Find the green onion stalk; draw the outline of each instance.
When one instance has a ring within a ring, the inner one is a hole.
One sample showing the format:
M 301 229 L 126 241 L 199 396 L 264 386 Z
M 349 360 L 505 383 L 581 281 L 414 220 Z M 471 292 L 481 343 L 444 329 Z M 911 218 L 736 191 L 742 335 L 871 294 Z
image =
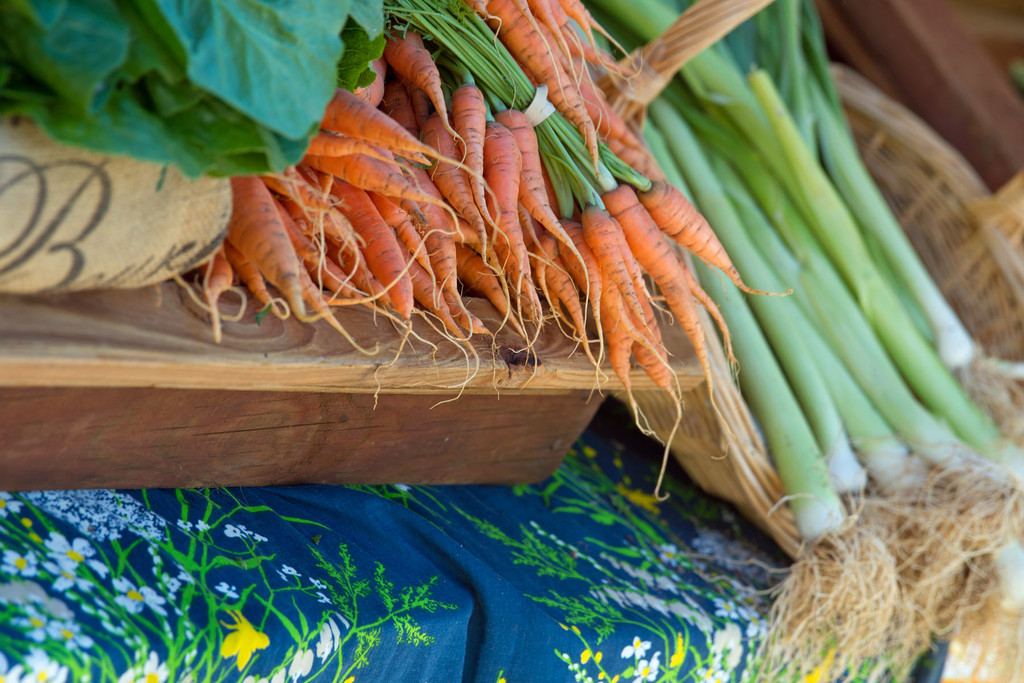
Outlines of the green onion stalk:
M 696 264 L 698 277 L 725 317 L 739 364 L 738 380 L 745 399 L 762 430 L 806 547 L 775 595 L 772 630 L 764 657 L 773 674 L 797 661 L 812 669 L 828 649 L 840 653 L 831 663 L 840 671 L 874 660 L 879 668 L 893 667 L 891 625 L 907 621 L 907 606 L 901 602 L 896 562 L 874 529 L 848 514 L 833 481 L 848 489 L 862 489 L 863 469 L 853 459 L 830 469 L 827 455 L 839 433 L 845 433 L 844 422 L 827 380 L 828 356 L 817 357 L 798 330 L 803 316 L 794 297 L 745 296 L 702 264 Z M 721 159 L 709 158 L 680 113 L 663 99 L 650 104 L 648 124 L 658 129 L 666 147 L 652 149 L 664 169 L 678 168 L 692 192 L 693 198 L 745 278 L 761 287 L 780 288 L 783 281 L 744 233 L 753 204 L 734 201 L 739 179 L 724 170 Z M 873 438 L 884 439 L 891 434 L 877 414 L 867 410 Z M 906 453 L 897 448 L 888 455 L 894 469 L 904 470 Z
M 889 533 L 900 565 L 901 589 L 920 615 L 913 624 L 896 619 L 899 628 L 947 633 L 979 615 L 992 592 L 979 575 L 1002 573 L 1002 597 L 1010 604 L 1024 604 L 1024 565 L 1019 540 L 1024 519 L 1019 484 L 1024 477 L 1024 455 L 972 401 L 947 366 L 961 364 L 974 353 L 954 316 L 908 244 L 863 167 L 840 118 L 836 93 L 819 84 L 829 82 L 826 60 L 808 60 L 802 71 L 814 78 L 792 79 L 784 98 L 765 71 L 755 71 L 747 80 L 721 43 L 692 59 L 665 96 L 697 129 L 702 141 L 729 162 L 713 162 L 710 168 L 726 186 L 740 220 L 718 221 L 697 192 L 697 203 L 725 244 L 725 232 L 733 224 L 746 228 L 744 235 L 779 278 L 758 283 L 764 286 L 790 285 L 799 310 L 785 319 L 802 350 L 816 363 L 856 450 L 880 494 L 868 497 L 862 515 L 874 514 L 880 534 Z M 674 11 L 652 0 L 619 17 L 611 0 L 591 0 L 630 31 L 648 41 L 676 18 Z M 799 31 L 807 52 L 820 55 L 820 27 L 805 3 L 798 31 L 788 30 L 789 41 Z M 782 74 L 795 63 L 793 45 L 749 49 L 768 64 L 777 59 L 773 73 Z M 800 106 L 813 115 L 814 126 L 794 122 L 788 107 L 801 91 L 792 84 L 810 83 Z M 743 258 L 740 245 L 726 244 L 744 277 L 761 278 Z M 670 148 L 682 138 L 675 128 L 661 130 L 661 137 Z M 653 103 L 650 120 L 665 125 L 665 106 Z M 674 157 L 685 170 L 693 155 L 676 151 Z M 791 7 L 780 9 L 789 22 L 795 21 Z M 821 145 L 824 162 L 817 158 L 811 145 Z M 927 457 L 933 468 L 926 471 L 917 456 Z M 922 331 L 918 319 L 931 322 Z M 999 468 L 977 458 L 980 453 Z

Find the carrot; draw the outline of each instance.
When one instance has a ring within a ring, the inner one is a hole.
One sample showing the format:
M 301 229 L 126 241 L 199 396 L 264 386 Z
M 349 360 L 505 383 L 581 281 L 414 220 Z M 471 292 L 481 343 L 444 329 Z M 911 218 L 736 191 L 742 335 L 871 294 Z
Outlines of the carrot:
M 363 154 L 388 163 L 394 163 L 393 153 L 376 147 L 361 139 L 345 135 L 324 131 L 320 131 L 312 138 L 305 154 L 311 156 L 338 157 L 359 154 Z
M 621 297 L 615 288 L 606 288 L 602 293 L 600 302 L 601 310 L 601 320 L 604 342 L 608 352 L 609 363 L 630 397 L 631 404 L 630 357 L 634 341 L 627 332 L 626 319 L 629 315 L 623 308 Z
M 605 205 L 621 227 L 630 250 L 658 286 L 668 306 L 695 348 L 697 356 L 706 377 L 712 377 L 705 338 L 699 322 L 695 304 L 680 262 L 649 213 L 639 202 L 632 188 L 626 184 L 601 196 Z M 641 313 L 639 319 L 643 320 L 647 317 Z
M 442 160 L 435 160 L 431 170 L 431 177 L 438 189 L 453 207 L 470 225 L 476 232 L 482 244 L 486 244 L 486 225 L 475 200 L 470 181 L 459 168 Z M 425 143 L 437 151 L 441 158 L 453 158 L 456 153 L 456 142 L 441 119 L 439 114 L 435 113 L 427 121 L 422 129 L 422 138 Z M 482 183 L 484 179 L 480 175 L 477 180 Z
M 412 30 L 407 30 L 400 37 L 394 30 L 387 36 L 383 55 L 392 69 L 404 79 L 426 93 L 438 114 L 452 135 L 457 135 L 448 123 L 448 114 L 439 71 L 429 51 L 424 45 L 421 36 Z
M 284 197 L 288 198 L 299 206 L 320 211 L 328 211 L 331 207 L 329 200 L 302 178 L 297 176 L 294 167 L 286 170 L 285 175 L 265 175 L 260 177 L 269 189 Z
M 581 214 L 584 237 L 598 264 L 603 277 L 619 291 L 628 309 L 639 319 L 643 319 L 643 314 L 639 299 L 634 287 L 632 274 L 623 257 L 624 252 L 621 243 L 622 228 L 608 213 L 595 205 L 586 206 Z
M 546 28 L 555 41 L 565 56 L 570 55 L 570 48 L 562 31 L 562 25 L 559 24 L 558 18 L 553 11 L 551 3 L 546 0 L 529 0 L 528 4 L 530 9 L 534 15 Z
M 355 95 L 366 102 L 373 107 L 379 107 L 384 93 L 384 84 L 387 68 L 387 64 L 383 57 L 371 61 L 370 66 L 375 75 L 374 81 L 366 86 L 358 88 L 354 91 Z
M 651 180 L 665 180 L 664 173 L 642 143 L 633 144 L 625 142 L 615 137 L 608 137 L 606 143 L 611 151 L 620 159 L 625 162 Z
M 414 303 L 412 284 L 406 272 L 406 258 L 393 230 L 385 222 L 365 191 L 343 182 L 334 184 L 333 194 L 339 201 L 339 208 L 349 219 L 354 229 L 363 241 L 362 252 L 371 273 L 389 290 L 387 298 L 403 320 L 409 320 Z
M 389 79 L 385 84 L 383 98 L 379 108 L 406 129 L 414 138 L 419 139 L 419 127 L 409 94 L 404 84 L 399 79 Z
M 499 264 L 521 296 L 529 317 L 539 319 L 541 309 L 539 300 L 531 284 L 530 267 L 522 230 L 518 217 L 518 202 L 520 178 L 522 169 L 521 157 L 512 132 L 494 120 L 486 123 L 484 145 L 484 179 L 493 192 L 494 202 L 488 213 L 497 217 L 498 228 L 492 242 Z
M 422 90 L 417 87 L 413 84 L 402 79 L 412 106 L 414 116 L 417 123 L 417 127 L 421 127 L 431 114 L 432 107 L 429 96 Z
M 445 302 L 453 318 L 463 329 L 467 330 L 472 334 L 491 334 L 482 321 L 465 307 L 460 297 L 451 293 L 449 290 L 442 293 Z
M 747 293 L 764 294 L 770 293 L 752 289 L 744 284 L 722 245 L 705 219 L 681 192 L 671 184 L 663 181 L 654 181 L 650 190 L 638 193 L 638 197 L 658 227 L 669 237 L 687 249 L 710 266 L 720 268 L 738 288 Z
M 230 179 L 233 203 L 228 228 L 228 238 L 245 257 L 254 263 L 263 275 L 283 294 L 297 317 L 306 317 L 301 278 L 302 270 L 270 192 L 258 176 L 237 176 Z
M 408 131 L 388 115 L 363 101 L 354 94 L 339 87 L 328 104 L 320 127 L 330 131 L 364 139 L 373 144 L 401 155 L 417 163 L 428 163 L 431 155 L 430 148 L 411 136 Z
M 317 170 L 334 175 L 339 179 L 357 188 L 400 199 L 399 203 L 408 213 L 422 217 L 419 203 L 435 203 L 447 210 L 449 205 L 442 199 L 425 192 L 410 181 L 397 164 L 384 162 L 365 155 L 356 154 L 340 157 L 306 156 L 303 160 Z
M 557 239 L 568 247 L 572 247 L 572 242 L 562 229 L 549 200 L 537 137 L 533 127 L 526 115 L 518 110 L 508 109 L 495 113 L 494 118 L 513 133 L 521 155 L 522 165 L 519 200 L 524 205 L 531 216 L 539 222 Z
M 584 312 L 580 302 L 580 295 L 570 276 L 566 270 L 562 268 L 559 256 L 559 244 L 555 238 L 546 234 L 539 235 L 540 246 L 551 261 L 545 271 L 545 276 L 547 280 L 547 290 L 553 293 L 556 301 L 551 302 L 552 307 L 557 309 L 557 302 L 567 311 L 583 348 L 584 352 L 595 366 L 599 364 L 597 359 L 593 357 L 587 332 Z
M 583 103 L 581 94 L 569 77 L 562 69 L 556 57 L 547 49 L 544 37 L 521 12 L 517 10 L 510 0 L 489 0 L 488 10 L 497 17 L 489 22 L 507 48 L 534 77 L 537 81 L 546 84 L 549 90 L 548 98 L 558 111 L 582 134 L 591 157 L 596 168 L 599 152 L 596 131 Z
M 438 202 L 424 204 L 423 209 L 427 218 L 425 230 L 420 231 L 426 245 L 434 275 L 438 280 L 442 290 L 449 290 L 457 294 L 457 279 L 454 238 L 458 231 L 455 219 L 448 212 L 441 210 L 439 205 L 444 199 L 424 169 L 412 165 L 408 171 L 421 190 L 432 195 Z
M 210 313 L 214 340 L 217 344 L 222 340 L 221 323 L 218 301 L 221 295 L 232 286 L 235 274 L 221 246 L 202 266 L 204 275 L 202 289 Z
M 485 250 L 477 232 L 464 221 L 461 217 L 457 222 L 457 233 L 454 238 L 456 243 L 465 245 L 473 249 L 479 253 L 484 253 Z
M 302 232 L 313 239 L 319 239 L 323 236 L 340 245 L 345 249 L 359 255 L 359 250 L 354 231 L 347 218 L 342 214 L 333 208 L 328 211 L 316 215 L 311 218 L 303 208 L 294 202 L 286 198 L 279 198 L 278 201 Z
M 413 292 L 416 302 L 425 309 L 438 317 L 444 325 L 452 334 L 461 339 L 465 339 L 465 332 L 459 327 L 451 313 L 448 303 L 438 291 L 434 280 L 416 261 L 410 261 L 408 273 L 413 286 Z
M 394 231 L 397 238 L 419 264 L 433 277 L 433 272 L 424 242 L 422 237 L 413 225 L 408 214 L 388 198 L 370 191 L 368 195 L 383 219 Z
M 483 175 L 484 153 L 484 141 L 486 121 L 486 106 L 483 94 L 473 83 L 467 83 L 458 87 L 452 94 L 452 121 L 458 136 L 456 143 L 462 153 L 462 160 L 469 170 L 469 180 L 473 198 L 483 216 L 493 223 L 493 218 L 487 214 L 487 208 Z
M 596 43 L 592 29 L 597 29 L 614 47 L 624 54 L 626 54 L 626 50 L 597 22 L 595 21 L 590 13 L 580 0 L 552 0 L 559 2 L 564 12 L 576 22 L 584 31 L 591 45 L 596 47 Z
M 288 310 L 285 308 L 285 313 L 281 313 L 275 304 L 280 302 L 270 295 L 264 278 L 254 264 L 243 256 L 230 241 L 225 240 L 221 246 L 232 269 L 239 279 L 254 296 L 263 308 L 270 307 L 278 317 L 285 318 Z
M 318 247 L 296 224 L 286 212 L 283 207 L 279 207 L 279 212 L 285 225 L 290 240 L 296 254 L 302 262 L 311 278 L 315 278 L 315 282 L 322 287 L 350 298 L 359 298 L 360 294 L 349 283 L 350 278 L 343 272 L 339 266 L 327 257 L 324 249 Z
M 500 279 L 479 254 L 467 247 L 457 244 L 456 252 L 458 275 L 465 288 L 484 296 L 524 339 L 528 337 L 522 328 L 517 319 L 513 316 L 510 303 Z
M 680 262 L 686 277 L 687 285 L 695 299 L 704 307 L 715 322 L 721 334 L 728 361 L 734 367 L 738 365 L 731 346 L 731 337 L 724 318 L 715 302 L 700 285 L 692 271 L 685 262 Z

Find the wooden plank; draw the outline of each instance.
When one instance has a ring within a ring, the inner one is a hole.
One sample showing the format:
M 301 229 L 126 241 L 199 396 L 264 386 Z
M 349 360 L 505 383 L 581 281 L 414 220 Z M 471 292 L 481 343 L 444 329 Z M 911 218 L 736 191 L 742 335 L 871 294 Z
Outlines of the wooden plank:
M 468 349 L 443 339 L 419 320 L 413 327 L 426 341 L 402 338 L 390 321 L 361 307 L 348 307 L 338 315 L 357 343 L 367 348 L 379 347 L 374 355 L 363 354 L 323 321 L 311 324 L 265 316 L 258 324 L 252 310 L 238 322 L 225 322 L 221 344 L 214 343 L 207 314 L 172 282 L 138 290 L 112 290 L 45 297 L 0 296 L 0 386 L 137 387 L 333 392 L 438 393 L 453 396 L 459 392 L 488 393 L 509 389 L 530 393 L 553 393 L 596 388 L 610 390 L 621 387 L 609 370 L 601 380 L 583 353 L 552 324 L 545 325 L 528 355 L 523 340 L 505 327 L 492 340 L 478 337 Z M 703 380 L 688 343 L 675 344 L 676 366 L 684 391 Z M 498 329 L 498 313 L 482 300 L 470 300 L 469 307 L 492 329 Z M 631 378 L 637 390 L 654 386 L 640 369 Z
M 876 63 L 882 66 L 904 102 L 964 155 L 993 190 L 998 189 L 1024 166 L 1024 103 L 990 56 L 965 26 L 960 23 L 945 0 L 859 0 L 855 3 L 836 0 L 816 0 L 832 7 L 859 38 Z
M 422 395 L 380 395 L 358 394 L 123 388 L 7 388 L 0 392 L 0 490 L 118 487 L 199 487 L 229 485 L 416 483 L 424 484 L 537 482 L 558 467 L 571 442 L 583 431 L 602 401 L 581 390 L 543 397 L 516 392 L 437 403 L 437 397 Z

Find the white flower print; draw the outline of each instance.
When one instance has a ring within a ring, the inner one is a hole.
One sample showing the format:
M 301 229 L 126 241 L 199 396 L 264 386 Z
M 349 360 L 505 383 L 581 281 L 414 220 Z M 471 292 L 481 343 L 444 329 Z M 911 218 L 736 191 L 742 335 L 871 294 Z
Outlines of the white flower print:
M 207 531 L 212 527 L 204 520 L 196 520 L 196 528 L 199 532 L 203 532 Z
M 767 621 L 755 613 L 751 613 L 747 624 L 746 633 L 747 638 L 754 639 L 759 639 L 768 635 L 768 628 Z
M 736 619 L 740 618 L 740 611 L 736 604 L 731 601 L 726 600 L 722 598 L 714 598 L 713 603 L 715 607 L 715 616 L 732 619 Z
M 156 652 L 151 651 L 145 662 L 141 668 L 137 665 L 127 671 L 119 678 L 118 683 L 166 683 L 168 674 L 167 663 L 159 661 L 159 658 Z
M 10 669 L 8 659 L 0 652 L 0 680 L 4 683 L 22 683 L 22 678 L 24 671 L 23 666 L 19 664 Z
M 51 532 L 49 537 L 45 542 L 45 546 L 50 552 L 51 557 L 62 567 L 76 567 L 95 554 L 94 547 L 84 538 L 77 538 L 70 542 L 65 536 L 57 532 Z
M 224 535 L 229 538 L 239 538 L 244 536 L 248 533 L 247 529 L 243 526 L 231 524 L 227 524 L 224 528 Z
M 660 666 L 660 652 L 655 652 L 649 661 L 645 660 L 640 660 L 635 669 L 635 677 L 633 683 L 640 683 L 654 681 L 658 677 Z
M 291 577 L 298 578 L 302 575 L 294 568 L 286 564 L 276 571 L 280 577 L 286 581 L 290 581 Z
M 34 553 L 23 553 L 13 550 L 5 550 L 2 557 L 2 565 L 0 565 L 0 570 L 8 574 L 26 577 L 30 577 L 35 576 L 38 572 L 38 560 Z
M 325 604 L 333 604 L 331 598 L 326 595 L 321 591 L 317 591 L 316 594 L 318 597 L 318 603 Z
M 642 658 L 651 646 L 651 641 L 641 641 L 640 638 L 635 636 L 632 640 L 631 644 L 626 646 L 621 653 L 621 658 L 629 658 L 631 657 Z
M 42 643 L 47 638 L 47 628 L 50 622 L 50 616 L 39 609 L 33 604 L 29 604 L 24 606 L 24 615 L 11 619 L 11 624 L 20 628 L 25 629 L 27 637 L 35 642 Z
M 189 521 L 182 519 L 178 519 L 176 522 L 176 526 L 183 531 L 187 532 L 191 532 L 193 528 L 193 523 Z
M 293 682 L 310 673 L 314 660 L 314 654 L 312 650 L 300 649 L 296 654 L 288 670 L 288 676 Z
M 25 664 L 25 670 L 29 675 L 21 680 L 30 681 L 34 683 L 64 683 L 68 677 L 69 671 L 67 667 L 49 659 L 46 653 L 40 649 L 33 648 L 26 659 Z
M 9 513 L 18 514 L 21 510 L 23 506 L 22 502 L 16 499 L 9 492 L 0 492 L 0 517 L 6 517 Z
M 394 484 L 394 488 L 398 489 L 398 490 L 403 492 L 407 492 L 411 491 L 411 486 L 404 484 Z
M 86 649 L 91 648 L 94 644 L 93 638 L 81 632 L 81 627 L 78 623 L 71 621 L 54 621 L 47 625 L 47 633 L 52 639 L 62 643 L 67 649 Z
M 336 651 L 340 643 L 340 629 L 332 617 L 329 617 L 322 627 L 319 633 L 319 638 L 316 647 L 316 654 L 319 659 L 324 660 L 328 658 L 332 653 Z
M 231 585 L 224 581 L 220 581 L 214 588 L 215 590 L 224 594 L 228 599 L 236 599 L 240 596 L 237 591 L 237 586 Z
M 715 666 L 700 669 L 698 672 L 698 679 L 703 683 L 727 683 L 728 679 L 728 675 Z
M 121 576 L 113 581 L 113 586 L 119 594 L 114 601 L 131 613 L 139 613 L 147 606 L 162 617 L 168 615 L 165 608 L 166 600 L 152 588 L 148 586 L 137 587 L 129 580 Z
M 326 588 L 326 584 L 322 581 L 315 578 L 310 578 L 310 583 L 316 588 L 322 590 Z
M 742 635 L 740 628 L 735 622 L 728 622 L 722 630 L 715 632 L 711 645 L 711 652 L 715 661 L 720 661 L 724 656 L 724 668 L 728 671 L 734 671 L 739 664 L 743 654 Z

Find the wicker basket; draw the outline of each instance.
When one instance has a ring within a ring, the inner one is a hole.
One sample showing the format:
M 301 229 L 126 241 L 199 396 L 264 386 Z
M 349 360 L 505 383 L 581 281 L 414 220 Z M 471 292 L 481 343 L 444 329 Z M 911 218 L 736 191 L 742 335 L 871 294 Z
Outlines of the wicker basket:
M 934 278 L 987 356 L 1024 361 L 1024 181 L 1023 173 L 993 197 L 964 158 L 915 115 L 889 99 L 856 73 L 837 65 L 833 71 L 848 119 L 866 165 Z M 730 375 L 720 349 L 714 349 L 712 367 L 719 417 L 711 409 L 703 386 L 686 394 L 684 424 L 673 439 L 670 449 L 689 475 L 706 491 L 729 501 L 795 558 L 802 546 L 793 517 L 783 502 L 783 489 L 755 423 Z M 669 435 L 675 414 L 669 398 L 646 392 L 635 397 L 656 434 Z M 633 83 L 629 90 L 607 88 L 610 97 L 634 100 L 617 108 L 640 119 L 643 108 L 656 94 L 656 89 Z M 640 53 L 659 55 L 660 65 L 677 71 L 683 62 L 665 57 L 662 42 L 687 30 L 686 15 Z M 722 10 L 717 13 L 727 25 L 734 25 L 739 14 Z M 715 338 L 714 326 L 705 318 L 703 326 L 709 338 Z M 658 68 L 640 68 L 640 79 Z M 666 81 L 661 75 L 656 82 L 662 87 Z M 1016 393 L 1024 398 L 1024 385 Z

